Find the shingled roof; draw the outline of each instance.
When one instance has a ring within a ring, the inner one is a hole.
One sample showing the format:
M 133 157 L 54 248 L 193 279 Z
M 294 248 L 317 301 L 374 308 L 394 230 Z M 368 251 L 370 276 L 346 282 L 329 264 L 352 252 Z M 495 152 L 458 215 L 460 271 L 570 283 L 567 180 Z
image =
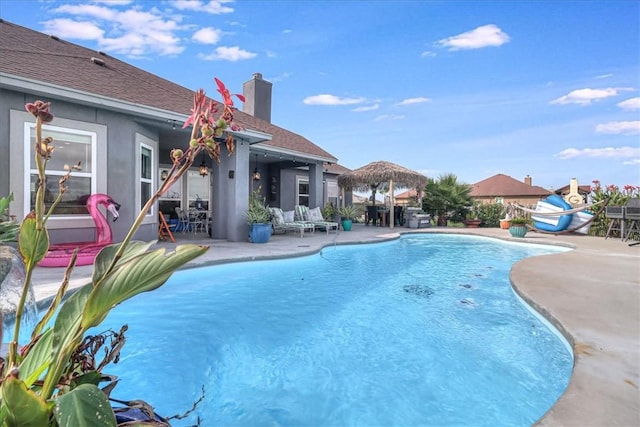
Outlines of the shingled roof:
M 189 115 L 193 100 L 193 90 L 181 86 L 119 60 L 103 52 L 95 51 L 60 39 L 54 35 L 50 36 L 0 19 L 0 73 L 33 80 L 85 93 L 94 94 L 141 106 L 145 106 L 180 114 Z M 325 159 L 334 163 L 338 159 L 302 136 L 237 110 L 235 114 L 235 122 L 247 130 L 254 130 L 272 135 L 272 140 L 263 144 Z
M 472 190 L 469 195 L 476 198 L 483 197 L 513 197 L 536 196 L 547 196 L 553 193 L 541 187 L 528 184 L 503 174 L 498 174 L 478 182 L 472 185 Z

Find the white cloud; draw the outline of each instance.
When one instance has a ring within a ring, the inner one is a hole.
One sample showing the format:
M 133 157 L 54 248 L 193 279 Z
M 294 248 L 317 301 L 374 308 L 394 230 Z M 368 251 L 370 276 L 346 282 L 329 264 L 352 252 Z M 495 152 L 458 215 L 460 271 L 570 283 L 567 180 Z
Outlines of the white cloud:
M 222 31 L 211 27 L 206 27 L 198 30 L 192 35 L 192 40 L 204 44 L 214 44 L 218 43 L 221 37 Z
M 474 49 L 495 46 L 500 46 L 510 41 L 510 37 L 494 24 L 487 25 L 481 26 L 475 29 L 458 35 L 439 40 L 436 44 L 442 47 L 448 48 L 453 51 L 457 50 Z
M 624 165 L 640 165 L 640 156 L 639 158 L 633 159 L 626 161 L 623 162 Z
M 367 106 L 363 106 L 352 109 L 351 111 L 356 112 L 362 112 L 371 111 L 379 109 L 379 104 L 378 103 L 371 105 Z
M 568 94 L 560 97 L 550 102 L 550 104 L 570 104 L 589 105 L 594 101 L 596 101 L 610 97 L 616 96 L 623 91 L 632 91 L 632 88 L 610 88 L 598 89 L 585 88 L 572 91 Z
M 93 0 L 90 2 L 94 3 L 101 4 L 106 4 L 114 6 L 119 6 L 128 5 L 132 3 L 132 0 Z
M 617 106 L 624 110 L 639 110 L 640 108 L 640 97 L 634 97 L 621 102 L 617 104 Z
M 342 98 L 334 95 L 326 94 L 321 94 L 319 95 L 310 96 L 304 99 L 304 104 L 309 105 L 347 105 L 358 104 L 363 102 L 366 100 L 363 98 Z
M 180 17 L 165 19 L 157 8 L 153 7 L 147 11 L 143 10 L 139 7 L 131 7 L 124 10 L 97 4 L 66 4 L 53 9 L 53 13 L 67 15 L 71 17 L 53 19 L 44 23 L 45 28 L 59 36 L 77 39 L 91 39 L 96 41 L 100 49 L 133 57 L 142 57 L 148 55 L 175 55 L 185 51 L 177 32 L 185 29 L 179 25 Z M 122 6 L 130 3 L 122 2 L 103 2 L 109 6 Z M 90 18 L 90 22 L 84 22 L 82 18 Z
M 608 73 L 610 74 L 599 75 L 594 78 L 599 79 L 605 79 L 609 78 L 613 76 L 613 74 Z
M 242 49 L 237 46 L 230 47 L 222 46 L 215 49 L 213 53 L 207 55 L 203 54 L 198 54 L 198 58 L 205 60 L 223 60 L 233 62 L 238 62 L 236 61 L 251 59 L 257 56 L 257 54 L 252 52 L 247 51 Z
M 409 98 L 405 99 L 395 105 L 401 106 L 406 105 L 416 104 L 428 102 L 431 100 L 429 98 L 423 97 L 415 97 L 413 98 Z
M 435 57 L 436 55 L 436 53 L 432 51 L 424 51 L 421 53 L 421 57 Z
M 212 1 L 206 2 L 199 0 L 175 0 L 170 3 L 179 10 L 189 10 L 213 14 L 222 14 L 235 12 L 233 8 L 223 5 L 226 3 L 231 3 L 232 1 L 228 0 Z
M 596 125 L 596 132 L 601 133 L 610 134 L 614 134 L 633 135 L 640 134 L 640 121 L 615 121 L 602 124 Z
M 553 156 L 564 160 L 581 157 L 586 158 L 602 158 L 613 159 L 617 158 L 632 159 L 627 161 L 636 162 L 640 156 L 640 147 L 634 147 L 627 146 L 623 147 L 588 148 L 581 149 L 573 148 L 565 149 Z
M 403 115 L 388 115 L 384 114 L 386 115 L 381 115 L 375 118 L 374 121 L 378 122 L 379 121 L 390 121 L 401 120 L 405 118 L 405 116 Z
M 76 16 L 87 16 L 104 20 L 114 20 L 118 13 L 118 11 L 110 8 L 96 5 L 84 4 L 65 4 L 53 9 L 53 13 L 69 14 Z
M 267 81 L 269 81 L 273 83 L 281 82 L 286 80 L 293 75 L 291 72 L 284 72 L 279 75 L 275 77 L 268 78 Z
M 49 20 L 44 23 L 46 32 L 64 39 L 95 40 L 100 40 L 105 32 L 94 24 L 90 22 L 82 21 L 77 21 L 61 18 Z

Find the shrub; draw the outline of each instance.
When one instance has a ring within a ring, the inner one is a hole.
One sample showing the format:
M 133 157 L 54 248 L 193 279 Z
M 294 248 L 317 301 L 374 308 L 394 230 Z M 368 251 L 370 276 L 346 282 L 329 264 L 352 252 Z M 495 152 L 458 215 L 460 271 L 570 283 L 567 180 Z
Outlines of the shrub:
M 594 180 L 591 188 L 590 199 L 592 203 L 597 203 L 609 199 L 608 206 L 624 206 L 630 198 L 636 197 L 640 197 L 640 186 L 625 185 L 621 191 L 618 186 L 614 185 L 601 186 L 600 181 Z M 605 236 L 609 223 L 603 210 L 594 220 L 589 231 L 589 235 L 596 236 Z

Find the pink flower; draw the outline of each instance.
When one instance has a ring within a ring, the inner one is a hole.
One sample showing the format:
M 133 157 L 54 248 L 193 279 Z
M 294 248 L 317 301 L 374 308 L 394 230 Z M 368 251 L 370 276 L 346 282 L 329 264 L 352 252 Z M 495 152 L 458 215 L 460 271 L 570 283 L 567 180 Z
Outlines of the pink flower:
M 218 87 L 218 92 L 222 95 L 224 102 L 225 106 L 234 106 L 232 96 L 222 81 L 221 82 L 218 78 L 214 78 L 215 81 Z M 240 94 L 234 94 L 240 101 L 245 102 L 245 97 Z
M 33 103 L 29 103 L 25 104 L 25 109 L 36 117 L 40 118 L 42 122 L 47 123 L 52 121 L 54 117 L 49 111 L 50 103 L 38 100 Z

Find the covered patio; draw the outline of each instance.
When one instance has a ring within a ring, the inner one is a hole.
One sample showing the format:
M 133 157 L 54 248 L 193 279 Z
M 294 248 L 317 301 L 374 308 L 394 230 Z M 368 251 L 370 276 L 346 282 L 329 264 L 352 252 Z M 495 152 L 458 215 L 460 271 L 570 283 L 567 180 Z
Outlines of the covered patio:
M 348 173 L 343 174 L 338 177 L 338 184 L 341 188 L 349 190 L 368 191 L 372 191 L 372 202 L 371 207 L 367 207 L 367 224 L 374 214 L 376 222 L 379 216 L 383 224 L 387 222 L 392 229 L 395 225 L 397 217 L 403 211 L 401 206 L 395 206 L 394 193 L 394 187 L 398 187 L 422 189 L 426 185 L 427 177 L 420 173 L 390 162 L 384 161 L 376 161 L 363 166 Z M 389 195 L 389 206 L 385 206 L 380 209 L 376 206 L 376 200 L 375 196 L 377 191 L 382 188 L 388 189 Z

